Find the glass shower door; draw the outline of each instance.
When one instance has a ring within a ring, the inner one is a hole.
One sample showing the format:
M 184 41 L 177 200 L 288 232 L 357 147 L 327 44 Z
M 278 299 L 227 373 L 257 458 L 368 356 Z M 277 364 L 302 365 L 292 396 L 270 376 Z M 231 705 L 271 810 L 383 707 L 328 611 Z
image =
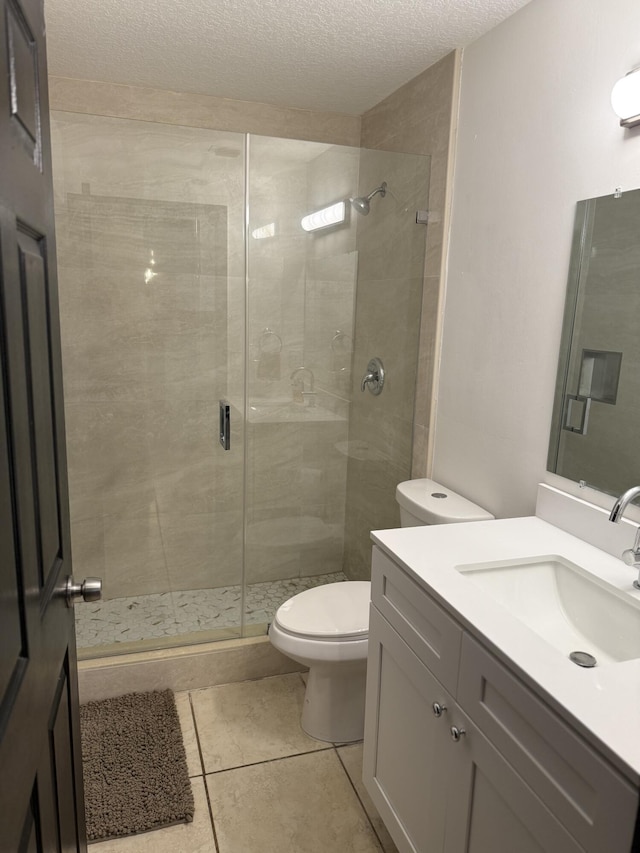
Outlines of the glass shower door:
M 243 551 L 244 337 L 244 135 L 94 116 L 55 112 L 52 117 L 55 194 L 73 555 L 76 574 L 104 578 L 104 601 L 77 609 L 77 633 L 81 656 L 91 656 L 231 637 L 240 635 Z M 231 415 L 230 448 L 224 451 L 218 440 L 220 399 L 229 403 Z

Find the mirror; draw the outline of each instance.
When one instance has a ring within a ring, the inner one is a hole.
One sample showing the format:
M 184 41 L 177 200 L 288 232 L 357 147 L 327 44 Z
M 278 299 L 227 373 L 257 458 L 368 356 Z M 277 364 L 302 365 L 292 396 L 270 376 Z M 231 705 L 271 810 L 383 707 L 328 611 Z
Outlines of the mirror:
M 640 480 L 640 189 L 578 202 L 577 206 L 549 449 L 548 470 L 572 480 L 579 481 L 607 493 L 617 495 Z

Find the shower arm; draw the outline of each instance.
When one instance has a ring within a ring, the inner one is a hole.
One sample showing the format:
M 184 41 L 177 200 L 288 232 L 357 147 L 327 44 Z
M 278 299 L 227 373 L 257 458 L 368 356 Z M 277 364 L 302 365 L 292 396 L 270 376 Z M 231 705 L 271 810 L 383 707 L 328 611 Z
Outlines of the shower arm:
M 385 197 L 387 189 L 387 184 L 385 180 L 380 186 L 376 188 L 366 197 L 369 202 L 376 194 L 380 194 L 381 197 Z

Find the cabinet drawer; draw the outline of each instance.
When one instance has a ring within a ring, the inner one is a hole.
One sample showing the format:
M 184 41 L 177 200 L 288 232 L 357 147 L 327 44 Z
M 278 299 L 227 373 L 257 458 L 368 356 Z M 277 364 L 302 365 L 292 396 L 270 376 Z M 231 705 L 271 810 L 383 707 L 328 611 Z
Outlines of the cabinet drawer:
M 372 565 L 372 600 L 374 604 L 420 659 L 444 686 L 455 695 L 462 637 L 462 629 L 422 588 L 399 567 L 376 547 L 374 547 Z
M 604 760 L 554 712 L 478 643 L 465 634 L 462 644 L 458 698 L 459 704 L 524 780 L 588 853 L 613 853 L 630 850 L 638 800 L 633 787 Z

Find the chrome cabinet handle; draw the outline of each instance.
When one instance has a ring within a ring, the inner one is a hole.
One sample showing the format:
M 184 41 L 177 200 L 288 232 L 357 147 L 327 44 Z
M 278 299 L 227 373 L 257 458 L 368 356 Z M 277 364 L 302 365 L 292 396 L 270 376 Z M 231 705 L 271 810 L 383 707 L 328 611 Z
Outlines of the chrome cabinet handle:
M 459 742 L 466 732 L 463 728 L 459 728 L 453 725 L 450 730 L 452 740 L 455 742 Z
M 433 713 L 435 717 L 440 718 L 447 709 L 447 706 L 437 702 L 433 702 L 432 707 Z
M 361 383 L 361 391 L 364 392 L 366 388 L 373 394 L 377 396 L 382 392 L 385 380 L 385 370 L 382 362 L 380 358 L 374 356 L 369 362 L 367 366 L 367 371 L 363 377 Z
M 94 577 L 87 578 L 81 583 L 75 583 L 73 576 L 68 576 L 65 587 L 65 594 L 67 606 L 72 607 L 78 602 L 92 602 L 99 601 L 102 597 L 102 579 Z

